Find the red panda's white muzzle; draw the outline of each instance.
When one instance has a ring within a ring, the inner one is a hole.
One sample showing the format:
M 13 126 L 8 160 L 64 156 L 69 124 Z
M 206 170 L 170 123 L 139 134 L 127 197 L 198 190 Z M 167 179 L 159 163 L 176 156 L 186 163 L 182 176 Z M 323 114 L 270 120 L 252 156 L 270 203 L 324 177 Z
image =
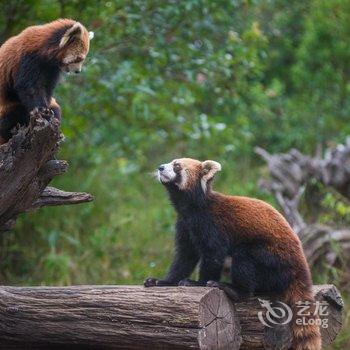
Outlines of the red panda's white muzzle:
M 162 183 L 168 183 L 174 181 L 177 175 L 174 171 L 172 163 L 166 163 L 168 164 L 163 164 L 158 167 L 158 180 Z

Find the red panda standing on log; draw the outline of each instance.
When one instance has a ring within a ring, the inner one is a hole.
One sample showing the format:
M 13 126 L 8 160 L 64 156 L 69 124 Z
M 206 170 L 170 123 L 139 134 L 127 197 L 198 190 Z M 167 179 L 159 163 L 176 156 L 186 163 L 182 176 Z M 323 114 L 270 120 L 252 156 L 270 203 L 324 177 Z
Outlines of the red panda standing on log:
M 300 325 L 295 318 L 298 302 L 310 303 L 313 309 L 312 281 L 310 271 L 299 239 L 282 215 L 270 205 L 258 199 L 226 195 L 213 191 L 211 184 L 216 172 L 221 171 L 221 165 L 214 161 L 202 161 L 184 158 L 174 160 L 170 163 L 158 167 L 158 179 L 166 188 L 177 213 L 176 234 L 176 251 L 175 258 L 165 279 L 148 278 L 145 282 L 145 287 L 162 286 L 210 286 L 222 288 L 233 300 L 259 293 L 268 294 L 289 305 L 294 315 L 291 326 L 293 339 L 291 350 L 321 350 L 321 339 L 317 315 L 310 314 L 305 325 Z M 231 277 L 231 284 L 219 282 L 224 261 L 227 256 L 232 256 Z M 188 279 L 199 261 L 199 281 L 193 281 Z
M 61 71 L 79 73 L 89 49 L 89 33 L 81 23 L 68 19 L 60 19 L 47 24 L 29 27 L 24 30 L 18 35 L 7 40 L 0 48 L 0 144 L 7 142 L 11 137 L 11 129 L 18 124 L 27 125 L 29 121 L 31 111 L 36 108 L 42 109 L 47 116 L 54 114 L 56 118 L 60 119 L 60 108 L 53 97 L 53 91 L 58 82 Z

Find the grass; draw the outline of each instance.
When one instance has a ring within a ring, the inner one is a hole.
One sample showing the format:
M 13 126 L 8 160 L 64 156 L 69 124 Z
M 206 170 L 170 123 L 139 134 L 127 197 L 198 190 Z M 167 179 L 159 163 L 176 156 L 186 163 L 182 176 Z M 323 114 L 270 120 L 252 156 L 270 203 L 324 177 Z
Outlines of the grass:
M 44 208 L 36 212 L 20 216 L 15 231 L 1 235 L 1 279 L 7 284 L 26 285 L 109 284 L 142 283 L 146 276 L 163 276 L 170 264 L 173 248 L 175 213 L 169 202 L 164 188 L 148 174 L 159 164 L 156 160 L 141 170 L 131 169 L 125 160 L 105 159 L 102 166 L 73 164 L 69 173 L 55 180 L 54 185 L 62 189 L 88 191 L 95 195 L 95 202 L 73 206 Z M 250 164 L 241 164 L 240 171 L 248 174 L 243 179 L 240 172 L 232 171 L 228 165 L 223 173 L 218 176 L 216 188 L 224 192 L 240 194 L 247 193 L 257 193 L 255 172 L 244 171 Z

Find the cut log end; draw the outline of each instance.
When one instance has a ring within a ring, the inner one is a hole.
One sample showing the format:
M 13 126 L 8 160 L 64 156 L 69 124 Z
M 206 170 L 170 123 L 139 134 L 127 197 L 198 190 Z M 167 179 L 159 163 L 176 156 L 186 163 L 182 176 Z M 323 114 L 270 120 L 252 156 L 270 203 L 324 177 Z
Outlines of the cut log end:
M 198 338 L 200 349 L 230 349 L 234 350 L 239 348 L 242 341 L 240 325 L 232 303 L 228 299 L 223 292 L 217 289 L 213 289 L 204 296 L 199 306 L 199 323 L 201 327 Z

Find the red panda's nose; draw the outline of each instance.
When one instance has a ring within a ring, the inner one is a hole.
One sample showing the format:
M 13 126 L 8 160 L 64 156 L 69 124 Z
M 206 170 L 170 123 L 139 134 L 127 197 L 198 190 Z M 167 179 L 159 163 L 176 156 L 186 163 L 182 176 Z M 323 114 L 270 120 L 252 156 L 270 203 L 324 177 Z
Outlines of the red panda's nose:
M 160 165 L 158 168 L 159 171 L 163 171 L 165 168 L 165 166 L 164 165 Z

